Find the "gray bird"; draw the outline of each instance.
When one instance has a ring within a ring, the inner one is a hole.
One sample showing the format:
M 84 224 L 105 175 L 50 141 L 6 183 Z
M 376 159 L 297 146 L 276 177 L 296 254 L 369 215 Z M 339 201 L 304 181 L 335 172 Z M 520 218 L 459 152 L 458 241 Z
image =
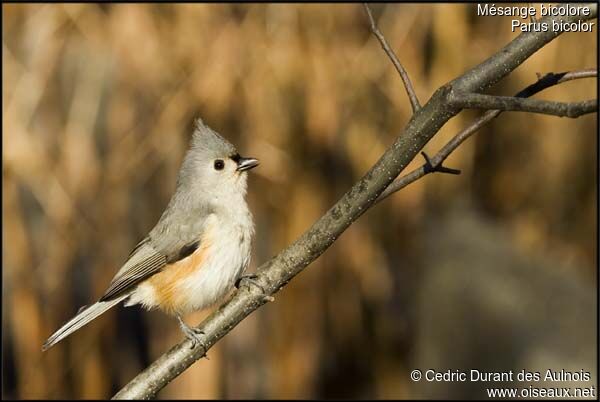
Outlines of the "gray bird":
M 183 322 L 181 315 L 208 307 L 220 299 L 230 290 L 249 264 L 254 225 L 251 213 L 245 200 L 247 188 L 247 171 L 258 165 L 258 159 L 241 157 L 234 146 L 198 119 L 189 149 L 180 168 L 175 192 L 158 222 L 145 238 L 135 246 L 125 263 L 117 273 L 103 296 L 93 305 L 84 308 L 74 317 L 48 338 L 42 347 L 44 351 L 124 300 L 125 307 L 140 304 L 147 309 L 157 308 L 177 318 L 185 335 L 192 340 L 192 348 L 201 340 L 201 334 Z

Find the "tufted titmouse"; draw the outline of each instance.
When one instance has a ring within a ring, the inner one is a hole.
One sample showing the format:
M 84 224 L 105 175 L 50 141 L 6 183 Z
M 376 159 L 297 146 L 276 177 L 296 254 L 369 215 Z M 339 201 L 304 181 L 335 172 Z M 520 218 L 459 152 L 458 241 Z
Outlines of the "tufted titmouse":
M 53 334 L 42 346 L 42 350 L 46 350 L 122 301 L 128 306 L 140 304 L 147 309 L 158 308 L 169 314 L 176 316 L 185 335 L 192 340 L 192 347 L 201 340 L 200 333 L 183 322 L 181 315 L 210 306 L 227 293 L 249 264 L 251 243 L 254 232 L 253 220 L 245 199 L 247 184 L 247 175 L 246 171 L 258 165 L 258 159 L 241 157 L 230 143 L 198 119 L 191 141 L 191 146 L 185 157 L 178 175 L 176 189 L 166 209 L 153 229 L 133 250 L 125 263 L 115 276 L 105 294 L 94 304 L 81 310 L 78 314 Z

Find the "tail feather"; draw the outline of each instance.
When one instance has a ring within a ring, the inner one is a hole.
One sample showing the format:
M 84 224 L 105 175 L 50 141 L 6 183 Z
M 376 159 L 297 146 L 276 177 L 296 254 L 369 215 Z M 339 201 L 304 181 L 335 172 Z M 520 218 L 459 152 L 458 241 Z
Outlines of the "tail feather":
M 65 324 L 53 334 L 48 339 L 42 346 L 42 351 L 45 351 L 72 333 L 81 328 L 94 319 L 130 296 L 130 292 L 111 300 L 98 302 L 90 306 L 80 310 L 77 315 Z

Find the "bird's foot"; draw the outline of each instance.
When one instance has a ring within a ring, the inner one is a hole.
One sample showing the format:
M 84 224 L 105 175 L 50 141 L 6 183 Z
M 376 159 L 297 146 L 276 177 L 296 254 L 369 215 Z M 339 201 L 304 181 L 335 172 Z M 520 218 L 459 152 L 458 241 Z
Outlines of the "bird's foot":
M 270 302 L 274 301 L 274 297 L 270 295 L 267 295 L 265 290 L 263 286 L 259 284 L 256 280 L 259 277 L 255 274 L 247 274 L 249 275 L 244 275 L 239 277 L 238 279 L 235 283 L 235 287 L 239 289 L 243 284 L 243 282 L 254 285 L 255 286 L 264 294 L 263 299 L 268 302 Z
M 186 338 L 190 339 L 192 343 L 190 349 L 195 349 L 196 345 L 200 345 L 206 351 L 206 347 L 204 343 L 203 336 L 205 333 L 199 329 L 188 326 L 182 319 L 180 316 L 177 316 L 178 322 L 179 320 L 180 327 Z
M 235 283 L 235 287 L 238 289 L 244 284 L 243 282 L 249 283 L 252 284 L 257 287 L 264 293 L 264 289 L 263 288 L 255 279 L 259 277 L 255 274 L 246 274 L 248 275 L 243 275 L 238 278 Z

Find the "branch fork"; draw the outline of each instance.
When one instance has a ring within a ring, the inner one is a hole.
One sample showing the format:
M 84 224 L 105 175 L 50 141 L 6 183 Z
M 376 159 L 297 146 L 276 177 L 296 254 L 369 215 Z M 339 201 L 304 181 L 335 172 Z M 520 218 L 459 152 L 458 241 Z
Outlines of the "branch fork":
M 443 166 L 443 162 L 437 162 L 433 165 L 430 159 L 426 152 L 422 151 L 421 154 L 424 158 L 426 162 L 423 166 L 424 172 L 426 174 L 437 172 L 455 175 L 459 175 L 462 170 L 445 167 Z

